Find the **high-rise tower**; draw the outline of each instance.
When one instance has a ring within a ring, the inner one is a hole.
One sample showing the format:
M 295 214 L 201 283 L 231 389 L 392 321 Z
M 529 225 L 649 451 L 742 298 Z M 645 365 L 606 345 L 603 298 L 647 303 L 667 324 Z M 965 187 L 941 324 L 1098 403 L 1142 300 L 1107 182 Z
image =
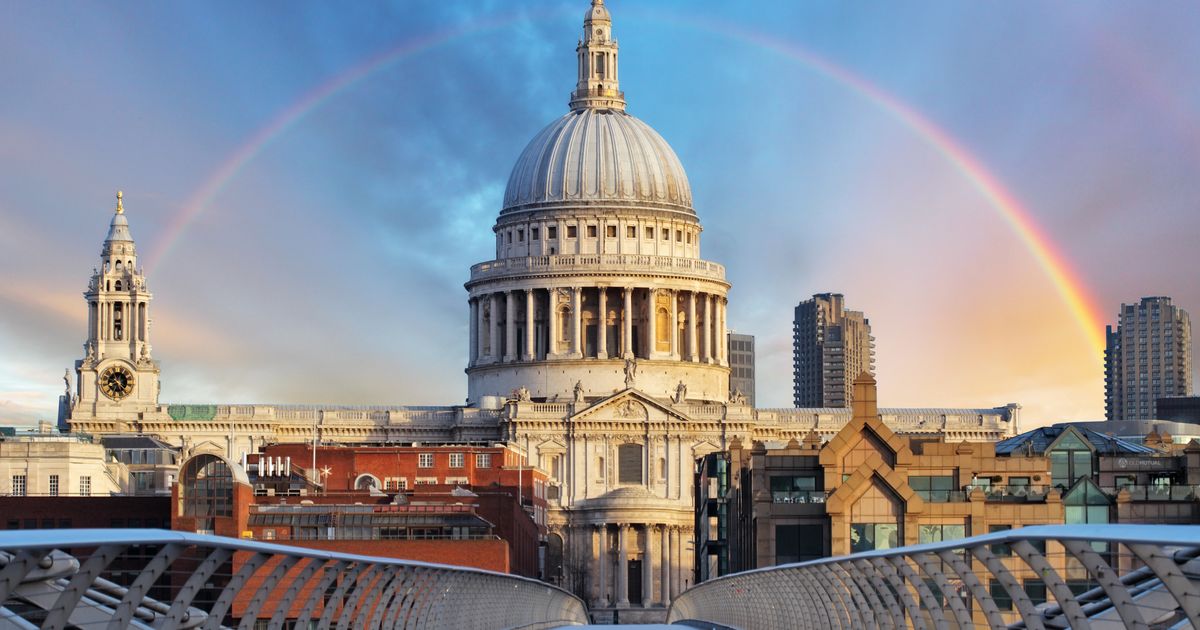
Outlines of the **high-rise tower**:
M 143 272 L 137 266 L 137 254 L 123 206 L 122 192 L 118 192 L 116 206 L 101 253 L 100 267 L 94 270 L 84 297 L 88 305 L 88 326 L 83 358 L 75 362 L 77 394 L 71 399 L 70 416 L 78 414 L 87 417 L 90 426 L 95 427 L 97 422 L 111 421 L 114 430 L 121 424 L 138 420 L 138 414 L 152 409 L 157 404 L 159 369 L 151 354 L 149 304 L 153 296 L 147 289 Z
M 793 352 L 794 356 L 794 406 L 799 407 L 849 407 L 852 401 L 853 383 L 862 373 L 874 374 L 874 339 L 871 335 L 869 322 L 862 312 L 845 310 L 842 293 L 823 293 L 801 303 L 795 308 Z
M 1145 297 L 1137 304 L 1121 304 L 1116 331 L 1111 325 L 1106 328 L 1105 378 L 1106 417 L 1109 421 L 1148 419 L 1156 418 L 1155 402 L 1157 398 L 1190 395 L 1192 388 L 1191 328 L 1189 313 L 1171 303 L 1170 297 Z

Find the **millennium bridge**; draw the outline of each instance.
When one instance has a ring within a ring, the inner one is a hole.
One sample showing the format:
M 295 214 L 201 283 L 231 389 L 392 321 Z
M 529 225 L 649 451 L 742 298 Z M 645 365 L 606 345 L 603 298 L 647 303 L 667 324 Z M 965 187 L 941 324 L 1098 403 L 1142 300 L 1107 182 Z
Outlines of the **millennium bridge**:
M 0 532 L 0 628 L 254 629 L 259 628 L 513 628 L 536 629 L 588 625 L 585 603 L 565 590 L 531 579 L 474 569 L 329 552 L 266 543 L 161 530 L 28 530 Z M 1200 628 L 1200 526 L 1136 525 L 1072 525 L 1029 527 L 958 540 L 866 552 L 727 575 L 699 584 L 681 594 L 671 606 L 668 622 L 682 628 L 784 629 L 801 628 L 1118 628 Z

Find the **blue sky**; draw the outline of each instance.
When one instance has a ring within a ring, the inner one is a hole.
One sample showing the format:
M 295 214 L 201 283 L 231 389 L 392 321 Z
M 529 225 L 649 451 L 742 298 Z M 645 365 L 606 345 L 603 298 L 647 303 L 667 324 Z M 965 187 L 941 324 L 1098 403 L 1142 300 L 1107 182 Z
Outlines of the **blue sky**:
M 0 261 L 8 271 L 0 297 L 0 424 L 51 417 L 63 370 L 82 354 L 85 313 L 81 297 L 120 187 L 142 257 L 160 249 L 184 206 L 240 148 L 313 91 L 391 49 L 434 39 L 321 101 L 268 141 L 232 176 L 149 271 L 156 356 L 163 364 L 163 401 L 455 404 L 465 397 L 467 298 L 462 286 L 470 265 L 493 257 L 491 231 L 510 166 L 530 137 L 564 111 L 574 80 L 574 48 L 586 2 L 440 2 L 7 3 L 0 12 L 0 77 L 9 94 L 0 104 Z M 784 42 L 830 61 L 904 103 L 955 138 L 1028 209 L 1111 323 L 1121 302 L 1158 294 L 1200 313 L 1200 177 L 1200 6 L 1193 3 L 961 3 L 727 2 L 610 0 L 629 110 L 662 133 L 686 166 L 705 231 L 703 257 L 726 264 L 731 282 L 729 325 L 758 336 L 759 405 L 789 406 L 791 308 L 813 292 L 838 291 L 871 318 L 876 338 L 881 402 L 886 406 L 990 406 L 1019 401 L 1028 425 L 1103 416 L 1102 365 L 1057 290 L 1001 215 L 934 145 L 862 92 L 763 43 Z

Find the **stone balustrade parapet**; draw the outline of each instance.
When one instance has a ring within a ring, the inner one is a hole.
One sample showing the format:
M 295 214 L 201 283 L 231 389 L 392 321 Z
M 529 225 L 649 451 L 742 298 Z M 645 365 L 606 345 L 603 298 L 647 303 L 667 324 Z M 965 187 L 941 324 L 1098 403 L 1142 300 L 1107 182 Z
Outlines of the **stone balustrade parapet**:
M 573 272 L 594 272 L 605 267 L 610 267 L 633 273 L 674 273 L 695 276 L 725 282 L 724 265 L 696 258 L 632 254 L 560 254 L 554 255 L 507 258 L 478 263 L 472 266 L 470 280 L 475 281 L 528 273 Z

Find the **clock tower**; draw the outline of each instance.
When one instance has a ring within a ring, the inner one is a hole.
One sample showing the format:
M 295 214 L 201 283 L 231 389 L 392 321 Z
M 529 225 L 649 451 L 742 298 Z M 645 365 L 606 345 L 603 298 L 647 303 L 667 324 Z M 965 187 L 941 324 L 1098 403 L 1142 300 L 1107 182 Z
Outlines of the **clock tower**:
M 85 295 L 88 311 L 88 326 L 83 359 L 76 361 L 77 394 L 69 399 L 71 424 L 83 422 L 94 428 L 98 423 L 116 430 L 126 430 L 121 424 L 137 422 L 144 413 L 155 411 L 159 390 L 159 365 L 151 357 L 149 304 L 153 296 L 147 289 L 143 271 L 137 267 L 137 254 L 123 206 L 122 193 L 118 191 L 116 206 L 101 253 L 101 267 L 94 269 Z

